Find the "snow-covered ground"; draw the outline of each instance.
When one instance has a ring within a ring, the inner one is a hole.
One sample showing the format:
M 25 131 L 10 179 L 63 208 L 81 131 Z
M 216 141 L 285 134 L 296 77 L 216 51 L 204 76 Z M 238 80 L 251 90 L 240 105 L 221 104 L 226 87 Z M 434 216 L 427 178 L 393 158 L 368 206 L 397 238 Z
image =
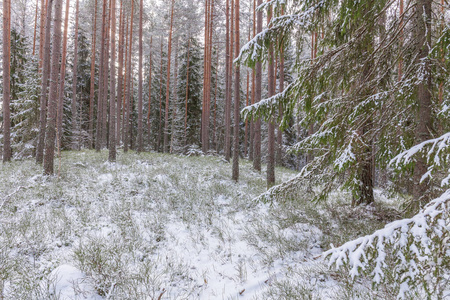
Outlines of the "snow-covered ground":
M 117 164 L 106 163 L 107 152 L 64 152 L 58 177 L 45 177 L 33 161 L 17 161 L 0 167 L 0 299 L 3 292 L 4 299 L 316 299 L 366 298 L 371 292 L 369 283 L 351 287 L 347 275 L 329 269 L 320 254 L 333 242 L 340 243 L 381 226 L 369 207 L 352 210 L 340 202 L 349 203 L 344 193 L 336 193 L 333 209 L 309 202 L 310 196 L 305 192 L 285 203 L 260 203 L 252 200 L 265 191 L 265 174 L 255 172 L 248 161 L 241 161 L 240 179 L 238 183 L 231 181 L 231 165 L 219 157 L 188 157 L 150 153 L 134 154 L 119 154 Z M 295 176 L 294 172 L 280 168 L 275 172 L 279 183 Z M 342 214 L 332 217 L 340 209 Z M 373 224 L 367 225 L 367 219 L 371 219 Z

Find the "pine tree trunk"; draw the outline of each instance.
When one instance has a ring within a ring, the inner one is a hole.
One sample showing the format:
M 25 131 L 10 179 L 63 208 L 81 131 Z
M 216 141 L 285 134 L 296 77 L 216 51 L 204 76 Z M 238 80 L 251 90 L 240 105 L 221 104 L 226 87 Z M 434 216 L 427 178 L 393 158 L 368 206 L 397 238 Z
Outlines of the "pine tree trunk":
M 127 152 L 130 144 L 131 139 L 130 134 L 131 128 L 130 123 L 131 109 L 132 111 L 131 100 L 131 96 L 132 98 L 131 91 L 131 69 L 132 71 L 131 65 L 132 55 L 133 33 L 134 8 L 134 1 L 132 1 L 131 16 L 129 36 L 129 40 L 128 63 L 127 65 L 128 69 L 127 87 L 126 98 L 126 104 L 124 107 L 126 110 L 126 116 L 124 120 L 124 152 Z
M 254 131 L 255 123 L 252 119 L 250 122 L 250 132 L 249 153 L 249 160 L 253 162 L 254 156 L 254 140 L 255 136 Z M 252 13 L 253 13 L 252 36 L 254 37 L 256 33 L 256 0 L 253 0 L 253 7 L 251 7 Z M 251 99 L 252 106 L 255 102 L 255 70 L 253 67 L 252 71 L 251 82 L 252 80 Z
M 431 26 L 432 0 L 417 0 L 416 25 L 416 30 L 417 50 L 418 54 L 417 59 L 417 64 L 423 64 L 421 77 L 422 81 L 418 84 L 417 95 L 418 101 L 417 124 L 415 134 L 416 144 L 421 143 L 431 138 L 431 132 L 433 131 L 432 122 L 432 101 L 431 90 L 433 89 L 432 82 L 431 63 L 428 57 L 431 47 L 431 40 L 432 30 Z M 415 200 L 411 209 L 415 212 L 430 200 L 429 188 L 430 188 L 429 180 L 420 181 L 422 177 L 427 171 L 427 163 L 425 155 L 421 154 L 418 158 L 415 165 L 413 177 L 414 181 L 413 196 Z
M 43 0 L 41 0 L 40 24 L 39 41 L 39 72 L 42 72 L 44 58 L 44 54 L 45 34 L 45 29 L 47 9 L 47 4 L 48 0 L 47 1 Z
M 72 149 L 79 149 L 79 141 L 78 139 L 79 135 L 79 131 L 77 121 L 77 78 L 78 72 L 77 74 L 78 62 L 78 40 L 79 18 L 79 0 L 76 0 L 75 26 L 74 54 L 73 71 L 72 94 L 72 104 L 71 108 L 72 116 Z
M 36 55 L 35 54 L 36 45 L 37 27 L 37 20 L 38 12 L 39 0 L 36 0 L 35 17 L 34 33 L 33 38 L 33 45 L 32 56 Z
M 170 27 L 169 31 L 168 48 L 168 63 L 167 67 L 166 88 L 166 92 L 165 111 L 164 134 L 164 145 L 163 145 L 165 153 L 169 152 L 169 117 L 169 107 L 170 85 L 170 74 L 171 60 L 172 36 L 173 22 L 174 0 L 172 0 L 171 9 Z
M 43 50 L 43 67 L 41 87 L 40 108 L 39 134 L 37 147 L 36 152 L 36 161 L 38 164 L 42 164 L 44 151 L 47 120 L 47 97 L 48 83 L 50 72 L 50 41 L 51 37 L 50 33 L 51 25 L 51 20 L 52 8 L 53 0 L 48 0 L 45 27 L 45 46 Z
M 160 146 L 161 148 L 162 130 L 163 126 L 162 125 L 162 89 L 163 69 L 163 44 L 162 35 L 160 41 L 161 45 L 160 56 L 160 80 L 159 99 L 159 121 L 158 123 L 159 129 L 156 148 L 159 153 L 161 151 Z
M 280 126 L 277 126 L 277 145 L 276 160 L 276 164 L 279 166 L 283 165 L 282 164 L 282 158 L 283 136 L 283 132 L 280 128 Z M 280 75 L 279 84 L 279 92 L 282 92 L 284 89 L 284 51 L 282 45 L 280 48 L 280 66 L 279 77 Z M 280 120 L 283 116 L 283 109 L 281 103 L 279 106 L 279 110 Z
M 3 162 L 10 162 L 12 154 L 11 149 L 10 134 L 11 136 L 10 127 L 11 129 L 10 110 L 10 74 L 11 40 L 10 32 L 11 32 L 11 0 L 3 0 L 3 67 L 3 100 L 2 104 L 3 116 Z
M 59 63 L 61 47 L 61 35 L 62 13 L 62 0 L 55 0 L 55 6 L 54 31 L 52 43 L 52 56 L 51 75 L 49 95 L 48 118 L 46 131 L 44 165 L 44 175 L 52 175 L 54 171 L 54 157 L 57 120 L 58 90 Z M 51 0 L 50 0 L 49 5 L 51 5 Z
M 148 105 L 147 121 L 148 133 L 148 143 L 149 151 L 151 148 L 151 97 L 152 77 L 152 37 L 151 35 L 150 44 L 150 48 L 149 67 L 149 78 Z
M 254 153 L 253 166 L 257 171 L 261 171 L 261 119 L 256 119 L 254 126 Z M 255 68 L 255 103 L 261 102 L 262 91 L 261 87 L 262 79 L 262 66 L 261 62 L 257 62 Z M 263 15 L 261 9 L 257 13 L 257 34 L 262 31 L 262 27 Z M 258 0 L 258 6 L 262 5 L 262 0 Z
M 104 60 L 105 62 L 105 49 L 106 31 L 107 9 L 107 0 L 103 0 L 102 21 L 101 49 L 100 52 L 100 63 L 99 68 L 100 66 L 99 78 L 98 83 L 99 81 L 99 88 L 97 104 L 97 113 L 96 132 L 96 136 L 95 147 L 96 151 L 100 151 L 102 147 L 102 129 L 103 129 L 102 125 L 103 115 L 102 117 L 103 111 L 103 101 L 104 97 L 103 96 L 105 92 L 104 81 L 105 65 Z
M 217 48 L 216 51 L 216 72 L 215 83 L 214 102 L 214 112 L 213 136 L 213 140 L 216 151 L 217 152 L 219 151 L 218 147 L 216 122 L 217 116 L 217 101 L 218 83 L 218 79 L 219 59 L 219 52 Z
M 70 0 L 66 0 L 66 7 L 64 25 L 64 32 L 62 53 L 61 62 L 61 66 L 59 83 L 58 96 L 57 119 L 57 144 L 59 150 L 61 147 L 61 143 L 63 132 L 62 120 L 63 120 L 64 93 L 65 80 L 66 70 L 67 48 L 68 23 L 69 11 L 70 5 Z
M 268 150 L 267 173 L 267 187 L 269 188 L 273 186 L 275 182 L 275 123 L 273 116 L 268 121 Z M 274 45 L 270 44 L 269 49 L 268 72 L 268 97 L 274 96 L 275 92 L 274 90 L 275 86 L 274 61 L 274 55 L 273 46 Z M 267 21 L 269 25 L 272 16 L 272 8 L 269 8 Z
M 116 0 L 111 0 L 111 7 L 110 16 L 111 24 L 111 44 L 110 48 L 111 52 L 110 73 L 110 111 L 109 134 L 109 154 L 108 159 L 111 163 L 116 161 L 116 111 L 116 93 L 115 86 L 116 80 L 115 76 L 116 50 L 115 40 L 116 32 Z
M 176 116 L 178 101 L 177 87 L 178 81 L 178 36 L 175 40 L 175 44 L 174 63 L 174 78 L 173 93 L 174 97 L 173 106 L 173 114 L 171 126 L 171 134 L 170 149 L 170 153 L 173 153 L 173 147 L 175 136 L 175 130 Z
M 143 151 L 143 77 L 142 73 L 143 61 L 143 0 L 140 0 L 139 23 L 139 71 L 138 78 L 139 76 L 138 93 L 138 122 L 137 143 L 137 152 L 139 153 Z
M 103 69 L 104 67 L 103 78 L 103 87 L 102 112 L 102 120 L 101 127 L 102 125 L 101 134 L 101 149 L 109 147 L 107 142 L 108 134 L 108 128 L 107 124 L 108 114 L 108 97 L 109 87 L 108 83 L 109 73 L 109 63 L 110 41 L 110 34 L 111 4 L 111 0 L 108 0 L 109 2 L 107 13 L 105 33 L 104 48 L 105 53 L 104 54 L 104 64 Z
M 93 143 L 94 139 L 94 133 L 93 135 L 94 129 L 94 107 L 95 85 L 95 67 L 96 45 L 96 37 L 97 25 L 96 27 L 97 19 L 97 0 L 95 0 L 94 14 L 93 19 L 94 17 L 94 22 L 92 42 L 91 59 L 90 85 L 90 89 L 89 112 L 89 148 L 93 149 L 94 145 Z
M 122 107 L 122 111 L 121 118 L 122 122 L 121 133 L 122 131 L 121 138 L 122 142 L 124 143 L 125 139 L 126 111 L 126 102 L 127 96 L 128 78 L 129 77 L 128 70 L 128 52 L 129 46 L 128 48 L 129 32 L 129 23 L 128 18 L 127 16 L 126 22 L 125 29 L 126 27 L 125 38 L 125 42 L 124 47 L 125 45 L 124 58 L 124 71 L 125 73 L 123 83 L 123 90 Z
M 235 68 L 234 103 L 234 129 L 233 158 L 233 162 L 232 179 L 238 182 L 239 176 L 239 137 L 240 103 L 240 69 L 239 65 L 236 65 Z M 239 57 L 240 45 L 240 33 L 239 29 L 240 5 L 239 0 L 235 0 L 235 57 Z
M 186 78 L 186 83 L 185 102 L 185 111 L 184 130 L 184 141 L 185 141 L 184 145 L 186 146 L 188 142 L 187 137 L 187 127 L 188 109 L 188 105 L 189 85 L 189 78 L 190 58 L 190 44 L 191 40 L 189 36 L 188 39 L 187 59 Z
M 123 96 L 123 74 L 124 52 L 124 36 L 125 16 L 123 6 L 123 0 L 121 0 L 120 16 L 119 27 L 119 38 L 118 51 L 119 49 L 118 58 L 118 68 L 117 91 L 117 99 L 116 122 L 116 146 L 119 145 L 120 147 L 121 137 L 121 115 Z
M 226 49 L 226 71 L 225 78 L 226 82 L 225 93 L 225 133 L 224 150 L 225 158 L 228 162 L 231 156 L 230 147 L 230 140 L 231 118 L 231 74 L 230 63 L 231 57 L 230 48 L 230 36 L 231 32 L 230 27 L 230 0 L 226 0 L 226 41 L 225 45 Z

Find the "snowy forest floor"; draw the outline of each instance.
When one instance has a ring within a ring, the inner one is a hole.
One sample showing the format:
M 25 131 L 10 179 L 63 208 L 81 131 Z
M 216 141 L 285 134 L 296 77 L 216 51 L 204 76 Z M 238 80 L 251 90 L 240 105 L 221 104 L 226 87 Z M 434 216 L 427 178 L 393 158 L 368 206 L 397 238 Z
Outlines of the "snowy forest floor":
M 395 218 L 398 201 L 387 199 L 377 190 L 375 206 L 350 207 L 351 195 L 337 190 L 326 203 L 311 203 L 312 196 L 306 192 L 284 203 L 259 203 L 252 200 L 265 191 L 265 172 L 255 172 L 248 161 L 241 159 L 240 178 L 238 183 L 231 181 L 231 164 L 216 156 L 190 157 L 151 153 L 119 153 L 116 164 L 107 163 L 107 151 L 63 152 L 59 176 L 47 177 L 42 175 L 42 169 L 31 160 L 17 161 L 0 166 L 0 298 L 9 299 L 308 299 L 391 299 L 388 286 L 373 292 L 370 280 L 360 280 L 353 284 L 345 271 L 330 270 L 320 253 L 330 248 L 330 244 L 339 245 L 346 241 L 372 232 Z M 293 177 L 296 172 L 277 167 L 276 174 L 279 183 Z

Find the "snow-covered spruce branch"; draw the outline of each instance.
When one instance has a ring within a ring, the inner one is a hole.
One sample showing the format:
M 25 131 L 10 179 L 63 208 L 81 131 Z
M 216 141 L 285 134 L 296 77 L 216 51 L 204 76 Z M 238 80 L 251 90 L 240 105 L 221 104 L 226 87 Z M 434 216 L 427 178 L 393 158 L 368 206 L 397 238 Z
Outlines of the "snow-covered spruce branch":
M 386 279 L 386 272 L 393 276 L 398 289 L 397 294 L 398 298 L 405 298 L 414 287 L 422 287 L 422 291 L 429 295 L 436 293 L 446 284 L 441 281 L 446 280 L 443 275 L 449 272 L 450 246 L 450 188 L 438 198 L 430 202 L 420 213 L 409 219 L 405 219 L 392 222 L 374 233 L 346 243 L 338 248 L 333 248 L 325 252 L 323 256 L 329 258 L 329 266 L 335 265 L 337 269 L 346 265 L 352 278 L 365 274 L 371 277 L 375 285 L 382 283 Z M 392 260 L 393 264 L 388 264 L 387 260 Z
M 252 68 L 258 60 L 263 62 L 267 57 L 269 46 L 272 43 L 278 38 L 283 37 L 291 32 L 293 27 L 298 26 L 295 28 L 305 28 L 313 24 L 312 23 L 314 12 L 321 7 L 322 3 L 322 2 L 299 13 L 281 16 L 273 18 L 269 25 L 269 28 L 267 28 L 253 37 L 254 38 L 242 47 L 238 56 L 234 62 L 237 63 L 244 63 Z
M 445 165 L 445 161 L 449 160 L 448 159 L 450 146 L 450 132 L 447 133 L 437 138 L 428 140 L 421 143 L 399 154 L 391 160 L 390 165 L 394 165 L 395 167 L 399 167 L 401 165 L 406 165 L 412 161 L 412 157 L 419 153 L 423 153 L 426 155 L 428 166 L 428 171 L 422 176 L 421 181 L 422 181 L 431 176 L 432 171 Z M 450 169 L 449 171 L 449 175 L 441 181 L 441 185 L 445 186 L 449 184 L 450 176 Z

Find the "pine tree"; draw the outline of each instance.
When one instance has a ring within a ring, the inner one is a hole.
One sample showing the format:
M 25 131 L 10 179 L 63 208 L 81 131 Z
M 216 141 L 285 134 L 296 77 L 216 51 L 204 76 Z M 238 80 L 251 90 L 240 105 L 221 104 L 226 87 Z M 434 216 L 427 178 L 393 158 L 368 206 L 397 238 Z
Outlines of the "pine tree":
M 62 0 L 55 0 L 55 17 L 54 30 L 52 44 L 52 55 L 51 76 L 49 93 L 48 114 L 47 126 L 45 136 L 44 173 L 46 175 L 52 175 L 54 171 L 54 155 L 57 124 L 58 88 L 58 80 L 60 68 L 59 63 L 61 43 L 61 34 L 62 12 Z M 50 0 L 49 5 L 52 1 Z
M 53 0 L 48 0 L 48 3 L 46 11 L 45 30 L 44 39 L 45 37 L 45 42 L 43 46 L 42 59 L 42 75 L 41 88 L 40 107 L 39 130 L 39 135 L 36 152 L 36 163 L 42 164 L 43 160 L 45 137 L 46 132 L 47 114 L 47 105 L 48 81 L 50 74 L 50 43 L 51 35 L 50 35 Z
M 10 126 L 11 128 L 10 111 L 10 70 L 11 36 L 10 30 L 11 14 L 11 4 L 10 0 L 4 0 L 3 3 L 3 71 L 3 100 L 2 104 L 3 118 L 3 162 L 9 162 L 12 156 L 11 147 Z

